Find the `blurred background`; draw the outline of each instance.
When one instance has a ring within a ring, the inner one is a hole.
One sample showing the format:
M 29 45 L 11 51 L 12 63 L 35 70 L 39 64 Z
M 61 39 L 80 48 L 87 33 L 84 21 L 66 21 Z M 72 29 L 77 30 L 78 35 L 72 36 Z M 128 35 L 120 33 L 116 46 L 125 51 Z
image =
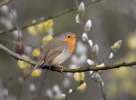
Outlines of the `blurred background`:
M 93 44 L 98 44 L 99 48 L 99 54 L 97 59 L 98 61 L 106 56 L 110 51 L 111 46 L 118 40 L 122 40 L 123 42 L 121 48 L 114 54 L 113 58 L 106 61 L 104 65 L 111 65 L 119 63 L 126 62 L 136 61 L 136 0 L 102 0 L 99 2 L 91 4 L 85 8 L 85 11 L 83 17 L 84 24 L 90 18 L 92 22 L 92 31 L 88 33 L 88 37 L 93 41 Z M 76 6 L 74 0 L 13 0 L 9 5 L 16 13 L 16 18 L 18 26 L 23 26 L 30 23 L 34 20 L 38 20 L 43 17 L 47 18 L 46 17 L 54 15 L 60 12 L 65 10 Z M 112 70 L 107 70 L 102 73 L 102 77 L 104 84 L 104 90 L 106 94 L 108 100 L 136 100 L 136 72 L 135 74 L 136 69 L 135 66 L 127 68 L 126 67 Z M 5 88 L 8 88 L 9 96 L 8 95 L 9 100 L 15 100 L 19 93 L 20 89 L 19 78 L 23 76 L 23 71 L 19 68 L 17 64 L 17 60 L 7 54 L 0 49 L 0 98 L 4 98 Z M 68 31 L 74 32 L 78 36 L 82 37 L 83 30 L 80 25 L 76 23 L 75 18 L 77 13 L 77 9 L 73 11 L 65 14 L 53 19 L 54 24 L 52 28 L 53 37 L 58 35 L 61 33 Z M 63 91 L 64 79 L 67 77 L 65 73 L 52 72 L 50 71 L 45 81 L 45 85 L 42 92 L 41 96 L 43 96 L 47 93 L 48 94 L 47 90 L 51 89 L 58 85 L 62 93 L 68 93 L 68 89 L 75 88 L 78 84 L 73 78 L 70 78 L 69 86 L 67 90 Z M 97 83 L 96 83 L 92 77 L 87 83 L 86 89 L 82 93 L 78 92 L 75 93 L 68 98 L 70 100 L 101 100 L 102 96 L 101 91 Z M 35 36 L 28 33 L 27 29 L 23 29 L 21 38 L 24 43 L 29 44 L 34 47 L 39 47 L 41 39 L 41 36 L 37 35 Z M 6 42 L 1 39 L 15 40 L 15 34 L 9 33 L 7 34 L 2 34 L 0 37 L 0 43 L 7 47 L 11 50 L 16 51 L 18 47 L 14 44 Z M 79 42 L 82 39 L 78 39 L 79 44 L 78 49 L 81 47 L 86 49 L 84 54 L 85 56 L 85 61 L 81 66 L 88 67 L 86 60 L 91 57 L 88 49 L 86 44 Z M 0 16 L 0 30 L 6 30 L 14 27 L 15 25 L 14 20 L 11 26 L 7 27 L 3 23 L 4 18 L 7 15 L 3 13 L 1 9 Z M 32 79 L 35 87 L 38 90 L 44 75 L 40 76 Z M 25 100 L 28 98 L 28 94 L 25 90 L 27 89 L 24 85 L 21 93 L 20 100 Z M 24 51 L 28 56 L 34 60 L 36 60 L 29 51 Z M 68 61 L 63 64 L 65 66 L 69 66 L 72 61 L 70 58 Z M 30 98 L 35 98 L 35 94 L 37 94 L 37 91 L 33 91 Z M 86 3 L 92 0 L 78 0 L 78 3 L 82 2 Z M 84 73 L 88 75 L 88 72 Z

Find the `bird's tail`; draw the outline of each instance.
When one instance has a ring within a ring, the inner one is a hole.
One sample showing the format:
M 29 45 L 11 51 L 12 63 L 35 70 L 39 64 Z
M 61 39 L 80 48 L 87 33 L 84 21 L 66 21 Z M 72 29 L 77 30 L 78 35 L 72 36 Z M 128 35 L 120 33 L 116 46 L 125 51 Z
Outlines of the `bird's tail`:
M 40 66 L 43 60 L 41 60 L 43 59 L 39 60 L 32 70 L 30 71 L 27 77 L 29 77 L 34 70 L 38 67 L 39 67 L 39 64 Z

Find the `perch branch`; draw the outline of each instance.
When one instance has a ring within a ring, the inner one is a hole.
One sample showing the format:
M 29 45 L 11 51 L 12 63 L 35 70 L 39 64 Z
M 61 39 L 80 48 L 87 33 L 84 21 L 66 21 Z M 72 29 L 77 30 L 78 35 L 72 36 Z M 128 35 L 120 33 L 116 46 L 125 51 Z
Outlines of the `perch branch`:
M 118 64 L 112 65 L 101 67 L 92 67 L 94 66 L 87 67 L 83 67 L 75 69 L 70 69 L 65 67 L 63 70 L 63 72 L 69 72 L 73 73 L 78 72 L 93 71 L 103 70 L 107 70 L 116 68 L 125 67 L 133 67 L 131 66 L 136 65 L 136 61 L 134 61 L 132 62 L 127 63 L 125 62 Z M 33 65 L 37 64 L 36 63 L 36 62 L 30 59 L 27 59 L 10 50 L 6 47 L 1 44 L 0 45 L 0 49 L 4 51 L 15 58 L 19 60 L 21 60 L 29 63 Z M 43 69 L 45 69 L 58 72 L 61 72 L 62 68 L 58 67 L 51 66 L 53 67 L 49 66 L 43 66 L 42 70 Z
M 41 20 L 39 20 L 35 23 L 30 23 L 21 27 L 18 28 L 20 29 L 24 29 L 29 27 L 35 25 L 39 24 L 49 19 L 57 18 L 58 17 L 65 14 L 70 12 L 76 10 L 76 7 L 74 7 L 63 11 L 51 16 L 44 18 Z M 1 31 L 0 34 L 4 34 L 12 32 L 18 29 L 16 28 L 11 28 L 13 29 L 5 30 Z M 85 3 L 85 6 L 89 6 L 91 4 L 102 1 L 103 0 L 90 0 L 89 2 Z

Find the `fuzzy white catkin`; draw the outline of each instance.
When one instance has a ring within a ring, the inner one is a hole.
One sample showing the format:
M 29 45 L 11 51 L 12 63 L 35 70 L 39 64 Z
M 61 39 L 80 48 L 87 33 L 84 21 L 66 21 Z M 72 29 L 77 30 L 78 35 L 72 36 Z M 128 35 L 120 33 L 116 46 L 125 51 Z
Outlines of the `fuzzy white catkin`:
M 85 10 L 85 6 L 83 2 L 82 1 L 79 5 L 78 9 L 78 13 L 82 15 L 83 14 Z
M 70 79 L 69 78 L 65 78 L 62 83 L 63 87 L 68 88 L 70 85 Z
M 32 82 L 29 86 L 29 90 L 32 92 L 35 92 L 36 90 L 36 88 L 34 84 Z
M 85 29 L 86 31 L 90 31 L 92 26 L 92 24 L 91 20 L 88 20 L 85 25 Z
M 79 14 L 77 14 L 75 18 L 76 23 L 80 23 L 80 21 Z
M 88 37 L 86 33 L 83 33 L 82 35 L 82 39 L 84 42 L 88 41 Z
M 69 89 L 69 93 L 72 93 L 74 91 L 71 89 Z
M 87 59 L 87 63 L 90 65 L 94 65 L 94 61 L 90 60 L 92 59 Z
M 99 51 L 99 48 L 97 44 L 96 43 L 93 47 L 92 52 L 94 56 L 97 56 Z
M 108 57 L 109 58 L 111 59 L 113 57 L 113 53 L 111 52 Z
M 53 97 L 53 91 L 51 89 L 47 89 L 46 91 L 46 95 L 51 98 Z
M 6 89 L 4 89 L 3 92 L 4 96 L 8 97 L 7 96 L 9 95 L 9 91 Z
M 91 48 L 93 45 L 93 43 L 91 39 L 89 39 L 88 42 Z
M 66 96 L 66 94 L 61 94 L 60 97 L 60 99 L 64 99 Z
M 5 5 L 1 7 L 0 10 L 2 13 L 7 14 L 9 13 L 9 10 L 7 6 Z

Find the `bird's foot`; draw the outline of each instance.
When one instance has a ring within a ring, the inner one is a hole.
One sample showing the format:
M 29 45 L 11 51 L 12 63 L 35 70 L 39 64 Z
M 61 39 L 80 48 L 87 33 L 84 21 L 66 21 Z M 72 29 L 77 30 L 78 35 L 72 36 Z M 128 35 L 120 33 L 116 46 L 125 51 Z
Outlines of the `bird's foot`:
M 61 70 L 61 74 L 62 73 L 65 67 L 64 67 L 60 65 L 57 65 L 62 68 Z

